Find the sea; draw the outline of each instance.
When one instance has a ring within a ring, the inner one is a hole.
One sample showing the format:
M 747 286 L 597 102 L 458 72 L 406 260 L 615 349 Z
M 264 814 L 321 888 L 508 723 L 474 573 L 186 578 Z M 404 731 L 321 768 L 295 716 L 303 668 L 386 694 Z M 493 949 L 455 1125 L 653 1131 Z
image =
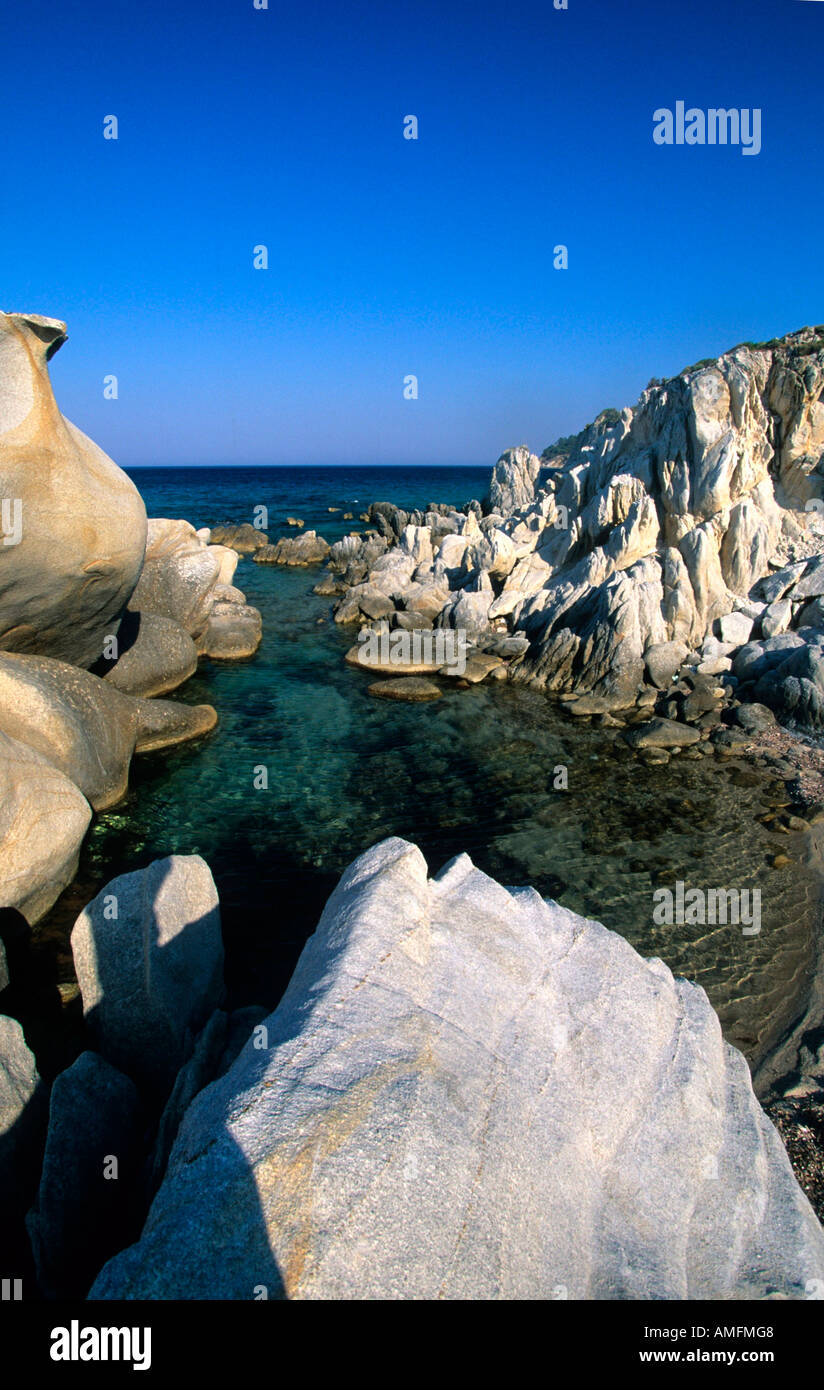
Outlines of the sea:
M 757 1068 L 799 1016 L 816 967 L 819 876 L 796 863 L 775 869 L 776 837 L 762 819 L 786 798 L 784 784 L 736 759 L 673 760 L 665 767 L 646 767 L 622 748 L 615 731 L 576 722 L 541 692 L 500 682 L 449 691 L 438 701 L 420 705 L 384 701 L 368 695 L 369 676 L 343 661 L 354 633 L 333 623 L 330 601 L 312 593 L 322 571 L 259 565 L 241 558 L 234 582 L 263 614 L 263 644 L 254 658 L 239 662 L 202 661 L 196 675 L 171 698 L 216 706 L 219 727 L 201 742 L 133 759 L 128 794 L 120 804 L 94 818 L 76 879 L 35 933 L 32 999 L 18 1003 L 46 1077 L 65 1065 L 82 1041 L 68 936 L 79 910 L 113 878 L 169 854 L 202 855 L 212 870 L 221 900 L 229 1007 L 276 1004 L 340 874 L 363 851 L 389 835 L 417 843 L 434 873 L 461 852 L 506 886 L 525 885 L 622 934 L 644 955 L 661 957 L 674 971 L 706 988 L 727 1036 Z M 490 469 L 448 467 L 136 468 L 129 470 L 153 517 L 184 518 L 197 527 L 266 518 L 269 537 L 297 534 L 285 517 L 297 516 L 331 542 L 365 524 L 358 518 L 372 501 L 389 500 L 407 509 L 484 497 Z M 689 887 L 761 890 L 761 933 L 746 936 L 740 926 L 655 925 L 653 894 L 680 881 Z M 46 995 L 60 1006 L 43 1010 Z

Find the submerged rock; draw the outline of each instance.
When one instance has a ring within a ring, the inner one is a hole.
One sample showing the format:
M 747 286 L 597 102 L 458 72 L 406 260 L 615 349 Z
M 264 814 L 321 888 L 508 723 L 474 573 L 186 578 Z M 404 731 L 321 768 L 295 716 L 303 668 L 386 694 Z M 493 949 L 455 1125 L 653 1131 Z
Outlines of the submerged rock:
M 117 632 L 118 621 L 140 577 L 147 529 L 145 506 L 132 481 L 95 443 L 61 415 L 53 395 L 47 363 L 67 338 L 65 323 L 36 315 L 0 313 L 0 494 L 10 514 L 2 519 L 7 531 L 0 549 L 0 649 L 54 657 L 87 668 L 100 658 L 107 637 Z
M 725 1040 L 703 990 L 673 976 L 660 960 L 644 961 L 621 937 L 525 889 L 506 891 L 460 856 L 430 882 L 420 850 L 394 838 L 367 852 L 344 874 L 279 1006 L 266 1022 L 268 1050 L 245 1049 L 228 1073 L 199 1095 L 187 1112 L 141 1238 L 100 1271 L 91 1298 L 250 1299 L 264 1286 L 270 1298 L 625 1299 L 803 1299 L 824 1273 L 824 1234 L 797 1183 L 780 1140 L 754 1097 L 746 1062 Z
M 663 718 L 654 718 L 638 724 L 626 731 L 624 738 L 632 747 L 646 749 L 663 749 L 683 747 L 698 743 L 701 738 L 700 730 L 690 725 Z
M 368 693 L 377 697 L 394 700 L 414 702 L 430 701 L 441 698 L 443 692 L 436 684 L 423 678 L 403 677 L 373 683 L 368 688 Z

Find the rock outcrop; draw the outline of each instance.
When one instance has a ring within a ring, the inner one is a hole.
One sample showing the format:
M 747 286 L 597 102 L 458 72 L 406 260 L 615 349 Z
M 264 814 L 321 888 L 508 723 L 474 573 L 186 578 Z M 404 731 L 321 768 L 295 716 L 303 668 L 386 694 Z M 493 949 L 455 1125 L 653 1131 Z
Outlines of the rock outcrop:
M 318 536 L 314 530 L 308 530 L 293 538 L 285 537 L 273 545 L 268 544 L 256 549 L 253 555 L 254 562 L 262 564 L 274 564 L 292 566 L 308 566 L 321 563 L 329 556 L 331 548 L 323 537 Z
M 47 362 L 66 339 L 66 324 L 36 315 L 0 314 L 0 493 L 4 509 L 0 550 L 0 650 L 34 653 L 89 667 L 102 655 L 106 638 L 117 632 L 119 619 L 140 577 L 146 536 L 146 512 L 140 495 L 126 474 L 91 440 L 61 415 L 53 396 Z
M 490 503 L 492 512 L 505 516 L 521 508 L 529 506 L 534 499 L 536 482 L 541 471 L 541 460 L 524 445 L 505 452 L 495 465 L 490 488 Z
M 824 1233 L 798 1186 L 779 1138 L 755 1099 L 745 1061 L 724 1039 L 703 990 L 673 977 L 660 960 L 645 961 L 620 937 L 524 889 L 505 891 L 461 856 L 430 881 L 422 853 L 405 841 L 388 840 L 365 854 L 344 874 L 279 1006 L 224 1077 L 200 1093 L 187 1111 L 140 1241 L 106 1264 L 91 1290 L 91 1298 L 249 1299 L 261 1295 L 311 1299 L 371 1298 L 804 1299 L 824 1274 Z
M 605 710 L 629 709 L 666 690 L 684 662 L 704 675 L 729 673 L 733 651 L 748 642 L 799 630 L 810 652 L 783 671 L 775 689 L 755 695 L 787 718 L 814 725 L 824 722 L 824 687 L 811 632 L 824 632 L 824 353 L 824 326 L 758 346 L 744 345 L 646 390 L 633 409 L 603 412 L 592 425 L 541 461 L 524 447 L 506 452 L 494 467 L 486 516 L 472 503 L 463 510 L 409 514 L 382 502 L 369 509 L 384 547 L 376 554 L 372 540 L 347 537 L 330 552 L 330 578 L 315 589 L 334 598 L 336 622 L 460 628 L 477 652 L 493 652 L 503 636 L 526 638 L 527 650 L 511 661 L 510 676 L 555 694 L 603 700 Z
M 218 721 L 215 710 L 209 705 L 190 706 L 163 700 L 145 700 L 125 695 L 92 673 L 50 658 L 8 653 L 0 655 L 0 732 L 32 748 L 74 783 L 96 811 L 117 803 L 126 790 L 131 757 L 135 752 L 154 751 L 196 738 L 210 731 Z
M 41 753 L 0 731 L 0 907 L 15 907 L 32 926 L 46 913 L 73 877 L 76 870 L 80 847 L 91 818 L 91 808 L 79 788 Z

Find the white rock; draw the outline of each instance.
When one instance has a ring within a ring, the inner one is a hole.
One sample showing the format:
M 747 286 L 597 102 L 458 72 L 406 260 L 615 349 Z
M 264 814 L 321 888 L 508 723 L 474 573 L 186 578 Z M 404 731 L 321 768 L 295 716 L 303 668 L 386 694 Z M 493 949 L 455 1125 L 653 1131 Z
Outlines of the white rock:
M 350 866 L 331 898 L 279 1007 L 266 1023 L 266 1051 L 247 1044 L 230 1071 L 198 1096 L 186 1115 L 140 1241 L 105 1265 L 90 1294 L 94 1298 L 249 1299 L 262 1284 L 272 1299 L 550 1299 L 562 1288 L 568 1299 L 803 1299 L 824 1273 L 824 1233 L 795 1179 L 780 1140 L 755 1099 L 745 1059 L 722 1040 L 719 1023 L 702 989 L 674 977 L 661 961 L 645 961 L 620 937 L 524 889 L 507 892 L 461 856 L 431 882 L 420 850 L 395 838 L 375 847 Z

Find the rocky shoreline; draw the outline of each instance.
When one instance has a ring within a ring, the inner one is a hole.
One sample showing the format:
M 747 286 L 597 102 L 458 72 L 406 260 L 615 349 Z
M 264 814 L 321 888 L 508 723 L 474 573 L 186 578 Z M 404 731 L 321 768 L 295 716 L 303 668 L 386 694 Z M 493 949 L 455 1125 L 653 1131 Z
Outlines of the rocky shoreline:
M 744 1057 L 726 1042 L 704 992 L 639 954 L 621 937 L 524 887 L 505 889 L 462 855 L 431 879 L 419 848 L 394 837 L 364 852 L 341 878 L 277 1008 L 227 1008 L 219 899 L 209 867 L 198 855 L 174 855 L 109 882 L 79 914 L 70 942 L 84 1014 L 84 1051 L 47 1087 L 17 1020 L 0 1015 L 0 1219 L 14 1259 L 43 1298 L 351 1298 L 806 1298 L 824 1275 L 822 1104 L 824 1092 L 824 952 L 803 1018 L 770 1060 L 777 1089 L 768 1109 L 796 1169 L 757 1100 Z M 780 863 L 824 853 L 824 532 L 818 468 L 824 444 L 822 329 L 808 329 L 762 349 L 747 347 L 645 392 L 636 408 L 603 418 L 541 459 L 520 447 L 498 460 L 485 501 L 412 513 L 379 501 L 360 517 L 367 527 L 331 544 L 292 516 L 295 534 L 276 541 L 247 522 L 205 528 L 147 515 L 134 485 L 56 409 L 45 364 L 65 338 L 65 324 L 31 315 L 1 315 L 0 478 L 5 498 L 0 568 L 0 780 L 3 790 L 1 907 L 8 938 L 39 923 L 73 875 L 91 816 L 124 796 L 132 756 L 204 738 L 217 724 L 217 710 L 164 698 L 191 678 L 200 660 L 248 660 L 261 644 L 262 618 L 233 584 L 239 554 L 259 564 L 328 568 L 313 590 L 357 637 L 346 658 L 376 698 L 432 702 L 488 680 L 537 686 L 572 718 L 608 730 L 621 757 L 654 767 L 704 757 L 759 765 L 778 788 L 764 817 Z M 9 979 L 0 949 L 0 991 Z

